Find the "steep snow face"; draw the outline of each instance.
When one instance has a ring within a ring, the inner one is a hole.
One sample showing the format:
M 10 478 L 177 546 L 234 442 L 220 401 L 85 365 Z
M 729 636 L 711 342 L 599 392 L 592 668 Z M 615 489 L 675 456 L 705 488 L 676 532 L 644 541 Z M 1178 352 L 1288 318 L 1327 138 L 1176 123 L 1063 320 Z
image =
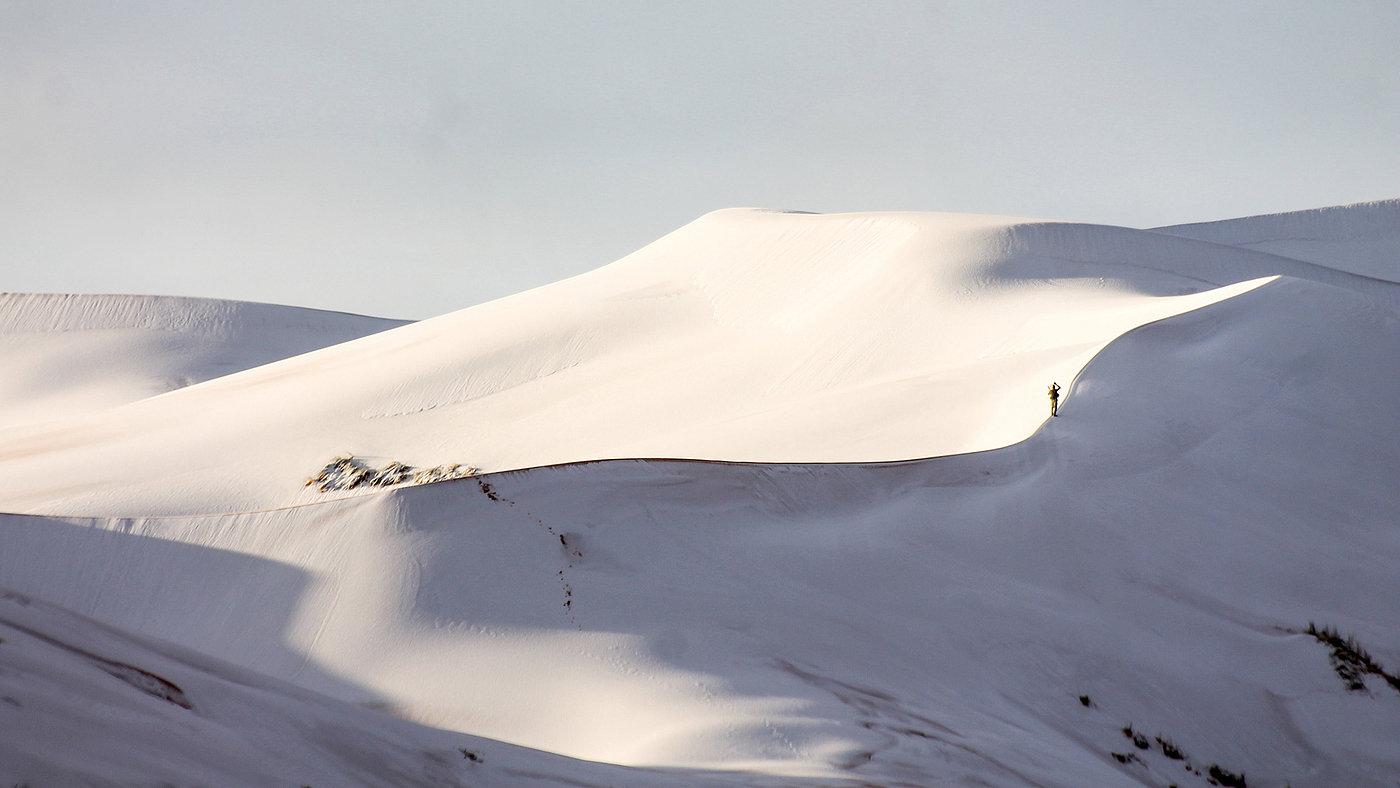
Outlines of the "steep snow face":
M 0 293 L 0 429 L 35 423 L 52 422 L 105 410 L 215 378 L 399 326 L 406 322 L 290 307 L 209 299 L 155 296 L 22 294 Z
M 1153 228 L 1155 232 L 1260 250 L 1392 282 L 1400 281 L 1400 200 L 1381 201 L 1212 222 Z
M 590 760 L 732 772 L 735 785 L 761 772 L 874 784 L 1052 786 L 1200 785 L 1216 775 L 1247 775 L 1249 785 L 1391 787 L 1400 767 L 1400 694 L 1377 673 L 1351 691 L 1329 661 L 1330 647 L 1304 632 L 1310 620 L 1352 635 L 1390 675 L 1400 674 L 1400 532 L 1393 517 L 1400 508 L 1400 407 L 1400 320 L 1390 302 L 1342 286 L 1286 277 L 1119 336 L 1083 369 L 1057 417 L 1018 444 L 989 451 L 901 463 L 814 465 L 625 460 L 516 471 L 277 511 L 218 516 L 87 519 L 10 515 L 0 518 L 0 582 L 125 629 L 168 640 L 343 700 L 386 707 L 428 724 Z
M 1136 326 L 1229 298 L 1276 274 L 1333 284 L 1390 304 L 1393 286 L 1320 266 L 1245 249 L 1127 229 L 948 214 L 804 215 L 736 209 L 711 214 L 610 266 L 545 288 L 302 355 L 58 425 L 9 431 L 0 458 L 0 505 L 9 510 L 77 514 L 179 514 L 263 509 L 326 500 L 327 494 L 303 484 L 334 458 L 349 455 L 419 467 L 470 466 L 489 471 L 604 458 L 673 457 L 762 462 L 884 461 L 984 450 L 1024 440 L 1049 414 L 1044 390 L 1054 380 L 1065 386 L 1103 345 Z

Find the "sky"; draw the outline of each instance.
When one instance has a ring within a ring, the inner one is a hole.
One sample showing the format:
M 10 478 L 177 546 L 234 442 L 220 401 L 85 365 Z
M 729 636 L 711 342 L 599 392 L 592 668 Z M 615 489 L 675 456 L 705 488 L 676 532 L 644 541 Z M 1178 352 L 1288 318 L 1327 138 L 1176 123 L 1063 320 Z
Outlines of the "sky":
M 357 2 L 85 2 L 0 0 L 0 291 L 154 293 L 254 300 L 404 318 L 427 318 L 572 276 L 617 259 L 711 210 L 738 205 L 816 211 L 916 210 L 998 214 L 1145 227 L 1400 197 L 1400 2 L 1170 1 L 782 2 Z

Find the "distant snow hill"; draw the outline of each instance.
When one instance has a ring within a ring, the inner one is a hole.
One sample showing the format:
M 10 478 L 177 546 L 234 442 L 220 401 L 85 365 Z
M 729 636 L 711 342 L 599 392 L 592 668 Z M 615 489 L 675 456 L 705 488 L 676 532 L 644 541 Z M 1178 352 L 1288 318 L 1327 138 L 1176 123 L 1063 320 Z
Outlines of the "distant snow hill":
M 1263 251 L 1392 282 L 1400 280 L 1400 200 L 1383 201 L 1221 221 L 1154 228 L 1156 232 Z
M 133 382 L 166 380 L 147 339 L 124 339 L 133 359 L 57 375 L 38 352 L 5 356 L 33 404 L 41 389 L 127 391 L 9 421 L 1 435 L 0 610 L 0 784 L 766 786 L 1394 786 L 1400 760 L 1400 347 L 1399 214 L 1390 202 L 1152 230 L 943 214 L 812 215 L 742 210 L 715 212 L 616 263 L 568 281 L 442 317 L 318 344 L 299 354 L 254 331 L 198 358 L 278 359 L 137 400 Z M 76 358 L 87 339 L 29 304 L 44 343 Z M 1059 418 L 1049 419 L 1045 386 L 1063 386 Z M 454 464 L 478 475 L 431 483 Z
M 406 324 L 401 321 L 273 305 L 205 299 L 157 296 L 0 294 L 0 426 L 48 422 L 103 410 Z

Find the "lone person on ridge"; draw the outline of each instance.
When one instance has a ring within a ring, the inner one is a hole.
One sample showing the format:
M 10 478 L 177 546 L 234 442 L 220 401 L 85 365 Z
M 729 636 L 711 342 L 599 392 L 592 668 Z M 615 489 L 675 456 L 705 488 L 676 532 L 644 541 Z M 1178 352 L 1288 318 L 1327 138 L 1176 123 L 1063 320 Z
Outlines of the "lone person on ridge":
M 1050 399 L 1050 408 L 1052 417 L 1057 416 L 1057 409 L 1059 394 L 1061 389 L 1055 381 L 1048 388 L 1048 395 Z

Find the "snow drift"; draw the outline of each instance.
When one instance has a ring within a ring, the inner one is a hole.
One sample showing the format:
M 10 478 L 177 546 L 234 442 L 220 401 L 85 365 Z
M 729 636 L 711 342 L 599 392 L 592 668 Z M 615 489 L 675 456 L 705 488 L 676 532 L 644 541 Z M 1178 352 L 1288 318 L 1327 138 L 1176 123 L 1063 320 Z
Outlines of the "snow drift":
M 34 743 L 35 757 L 0 748 L 0 778 L 99 774 L 112 763 L 134 776 L 260 784 L 255 771 L 222 765 L 219 753 L 257 745 L 261 720 L 286 733 L 277 755 L 290 785 L 315 779 L 376 785 L 413 783 L 358 767 L 353 745 L 445 784 L 861 784 L 1390 786 L 1399 768 L 1400 587 L 1400 406 L 1400 285 L 1299 259 L 1154 231 L 945 215 L 816 216 L 723 211 L 599 272 L 489 305 L 375 334 L 64 423 L 7 432 L 4 499 L 41 511 L 0 516 L 0 586 L 47 603 L 26 619 L 0 603 L 0 683 L 0 731 L 17 731 L 37 717 L 57 731 L 89 730 L 52 686 L 73 680 L 117 719 L 216 719 L 227 746 L 211 748 L 157 728 L 126 728 L 75 754 Z M 304 488 L 305 477 L 345 450 L 421 465 L 471 461 L 494 474 L 337 497 Z M 91 663 L 35 661 L 55 641 L 161 677 L 181 687 L 194 711 L 149 696 Z M 1307 629 L 1311 622 L 1350 636 L 1377 671 L 1346 679 L 1347 653 Z M 1067 387 L 1060 418 L 1049 420 L 1043 391 L 1052 376 Z M 176 753 L 169 759 L 118 754 L 111 740 Z M 1327 220 L 1344 241 L 1346 207 Z M 536 459 L 557 465 L 501 471 Z

